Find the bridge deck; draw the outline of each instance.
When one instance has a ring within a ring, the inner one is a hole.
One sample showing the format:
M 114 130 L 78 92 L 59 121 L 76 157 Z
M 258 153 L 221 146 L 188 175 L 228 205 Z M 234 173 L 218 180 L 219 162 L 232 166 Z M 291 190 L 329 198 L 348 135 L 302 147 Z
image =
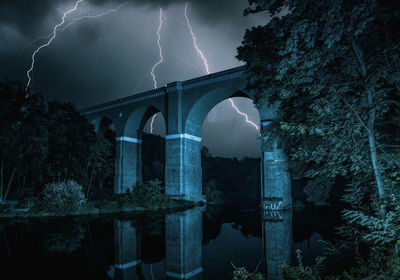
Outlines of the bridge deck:
M 193 88 L 207 84 L 240 76 L 244 72 L 245 66 L 240 66 L 207 75 L 206 75 L 184 81 L 177 81 L 169 83 L 165 86 L 139 93 L 137 93 L 121 98 L 103 103 L 85 108 L 79 111 L 84 115 L 116 107 L 123 105 L 140 101 L 145 99 L 152 98 L 158 96 L 164 95 L 166 92 L 173 91 L 177 89 L 188 89 Z

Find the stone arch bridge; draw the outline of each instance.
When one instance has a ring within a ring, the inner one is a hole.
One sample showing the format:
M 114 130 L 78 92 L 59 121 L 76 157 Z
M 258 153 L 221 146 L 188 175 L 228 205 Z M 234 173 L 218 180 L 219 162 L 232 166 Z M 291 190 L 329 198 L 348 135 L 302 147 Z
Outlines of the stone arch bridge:
M 141 181 L 141 139 L 143 128 L 149 118 L 156 113 L 160 112 L 164 117 L 166 125 L 165 148 L 165 186 L 166 194 L 172 197 L 195 201 L 202 201 L 201 132 L 203 122 L 210 110 L 220 102 L 232 97 L 243 97 L 252 98 L 253 94 L 246 91 L 246 80 L 244 76 L 244 67 L 239 67 L 181 82 L 172 82 L 163 87 L 130 96 L 84 109 L 80 112 L 99 130 L 113 122 L 116 130 L 116 149 L 114 193 L 123 193 L 133 188 L 134 184 Z M 262 153 L 260 187 L 264 208 L 271 210 L 277 210 L 291 207 L 291 197 L 290 176 L 287 169 L 287 164 L 284 153 L 275 146 Z M 273 106 L 267 106 L 259 111 L 261 121 L 260 126 L 267 126 L 274 117 L 274 111 Z

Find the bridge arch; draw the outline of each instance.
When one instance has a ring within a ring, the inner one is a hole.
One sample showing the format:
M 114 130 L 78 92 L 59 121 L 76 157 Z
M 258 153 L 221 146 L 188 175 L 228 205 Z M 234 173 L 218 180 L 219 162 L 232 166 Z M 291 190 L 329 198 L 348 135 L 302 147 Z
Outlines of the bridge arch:
M 188 109 L 187 115 L 185 119 L 184 125 L 184 129 L 185 133 L 196 136 L 201 137 L 201 132 L 203 123 L 206 117 L 211 110 L 218 104 L 227 99 L 235 97 L 245 97 L 251 99 L 250 95 L 236 88 L 220 88 L 203 93 L 201 97 L 194 101 Z
M 141 139 L 141 134 L 146 123 L 154 114 L 161 113 L 164 117 L 164 112 L 156 105 L 146 105 L 133 109 L 128 116 L 123 129 L 123 135 L 129 137 L 135 138 L 137 139 Z

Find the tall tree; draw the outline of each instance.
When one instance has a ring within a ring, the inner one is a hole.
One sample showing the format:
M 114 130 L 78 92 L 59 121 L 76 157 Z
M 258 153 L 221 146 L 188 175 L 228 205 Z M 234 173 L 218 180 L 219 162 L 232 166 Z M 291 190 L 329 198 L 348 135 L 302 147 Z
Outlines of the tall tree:
M 269 135 L 271 140 L 278 137 L 286 146 L 292 162 L 291 166 L 297 175 L 309 177 L 319 184 L 324 180 L 324 186 L 331 184 L 337 176 L 348 176 L 358 185 L 374 186 L 380 198 L 384 199 L 388 190 L 400 183 L 399 179 L 400 165 L 399 161 L 400 151 L 399 109 L 400 105 L 400 73 L 398 65 L 398 59 L 400 55 L 400 31 L 397 27 L 400 23 L 400 6 L 396 0 L 323 0 L 319 1 L 307 0 L 249 0 L 251 7 L 246 10 L 245 14 L 267 11 L 273 18 L 267 25 L 255 27 L 247 31 L 241 46 L 238 50 L 238 58 L 246 62 L 249 89 L 257 92 L 256 102 L 258 106 L 276 102 L 279 106 L 276 120 L 262 133 Z
M 23 84 L 7 82 L 0 82 L 0 181 L 0 204 L 6 200 L 17 177 L 27 178 L 31 179 L 40 174 L 47 152 L 47 135 L 46 110 L 46 105 L 42 97 L 38 94 L 32 95 L 26 98 Z
M 48 148 L 49 152 L 47 157 L 49 181 L 65 180 L 74 179 L 86 188 L 87 195 L 96 177 L 103 177 L 108 175 L 112 167 L 108 162 L 108 155 L 111 147 L 104 137 L 96 133 L 93 126 L 88 122 L 86 118 L 79 113 L 72 104 L 56 102 L 49 103 L 48 116 L 48 129 L 49 133 Z

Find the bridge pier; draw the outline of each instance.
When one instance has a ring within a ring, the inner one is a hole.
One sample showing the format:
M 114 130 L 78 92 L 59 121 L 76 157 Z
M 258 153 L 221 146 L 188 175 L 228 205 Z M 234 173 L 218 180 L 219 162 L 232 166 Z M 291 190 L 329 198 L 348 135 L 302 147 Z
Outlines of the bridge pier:
M 166 194 L 174 198 L 183 199 L 193 201 L 199 201 L 203 200 L 202 191 L 202 186 L 201 155 L 201 138 L 187 134 L 170 134 L 165 137 L 166 148 L 165 169 L 165 180 Z
M 272 145 L 262 152 L 261 167 L 260 169 L 261 173 L 261 206 L 263 210 L 284 210 L 292 208 L 291 181 L 291 177 L 288 168 L 288 163 L 287 158 L 282 149 L 278 149 L 276 141 Z M 263 125 L 268 125 L 270 122 L 264 122 Z
M 142 171 L 141 150 L 141 146 L 142 140 L 130 137 L 121 136 L 116 138 L 116 153 L 115 168 L 114 189 L 114 193 L 119 194 L 125 193 L 128 191 L 132 191 L 134 185 L 137 183 L 142 181 Z

